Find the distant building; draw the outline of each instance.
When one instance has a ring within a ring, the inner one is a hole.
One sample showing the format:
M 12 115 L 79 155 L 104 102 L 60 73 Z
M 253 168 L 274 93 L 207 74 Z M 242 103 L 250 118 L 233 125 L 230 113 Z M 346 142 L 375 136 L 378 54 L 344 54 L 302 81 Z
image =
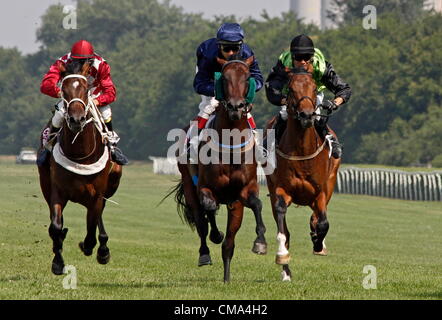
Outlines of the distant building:
M 306 23 L 312 23 L 316 25 L 322 29 L 328 29 L 333 28 L 336 26 L 334 22 L 327 17 L 329 11 L 333 11 L 333 0 L 290 0 L 290 10 L 296 13 L 298 17 L 302 19 Z M 434 10 L 435 12 L 442 13 L 442 0 L 426 0 L 424 3 L 424 9 L 429 10 Z
M 290 10 L 296 13 L 299 18 L 303 19 L 305 23 L 311 23 L 315 24 L 322 29 L 332 28 L 336 25 L 327 17 L 328 11 L 332 10 L 332 0 L 290 0 Z
M 424 8 L 428 10 L 432 10 L 432 9 L 437 12 L 442 13 L 442 0 L 427 0 L 425 3 Z

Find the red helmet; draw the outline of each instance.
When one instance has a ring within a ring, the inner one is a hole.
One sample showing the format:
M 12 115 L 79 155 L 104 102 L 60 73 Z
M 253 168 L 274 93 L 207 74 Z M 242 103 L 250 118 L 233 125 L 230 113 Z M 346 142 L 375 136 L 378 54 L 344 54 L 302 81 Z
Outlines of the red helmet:
M 85 40 L 81 40 L 74 43 L 74 44 L 71 49 L 71 58 L 84 59 L 88 58 L 92 58 L 94 55 L 94 50 L 92 44 Z

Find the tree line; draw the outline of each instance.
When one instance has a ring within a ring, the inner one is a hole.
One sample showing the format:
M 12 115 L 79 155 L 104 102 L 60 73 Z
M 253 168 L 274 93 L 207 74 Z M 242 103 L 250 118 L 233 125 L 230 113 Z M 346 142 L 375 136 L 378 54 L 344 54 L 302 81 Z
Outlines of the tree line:
M 149 155 L 164 156 L 171 143 L 165 139 L 169 130 L 186 126 L 197 114 L 200 98 L 194 91 L 192 86 L 196 62 L 195 49 L 203 41 L 214 36 L 221 22 L 239 22 L 245 31 L 245 40 L 253 49 L 265 78 L 283 50 L 287 50 L 292 38 L 301 33 L 310 35 L 340 76 L 353 87 L 352 99 L 329 121 L 344 145 L 344 161 L 348 163 L 373 163 L 395 165 L 435 164 L 442 156 L 442 142 L 439 138 L 442 128 L 442 15 L 423 10 L 418 1 L 392 1 L 375 3 L 377 10 L 377 29 L 367 30 L 362 27 L 362 14 L 363 0 L 335 1 L 339 15 L 339 28 L 322 31 L 313 25 L 305 23 L 290 12 L 271 18 L 264 10 L 260 19 L 248 18 L 239 19 L 234 16 L 220 16 L 213 19 L 204 19 L 201 14 L 190 14 L 166 1 L 149 0 L 81 1 L 77 3 L 77 29 L 64 29 L 61 24 L 65 16 L 61 5 L 50 6 L 42 18 L 42 24 L 36 34 L 41 46 L 36 53 L 23 55 L 16 49 L 0 48 L 0 154 L 16 154 L 22 146 L 38 146 L 39 132 L 51 116 L 51 107 L 57 100 L 42 95 L 39 90 L 41 78 L 55 60 L 69 51 L 72 44 L 82 38 L 92 42 L 96 51 L 108 61 L 117 90 L 117 101 L 112 104 L 114 127 L 121 137 L 120 146 L 131 159 L 146 160 Z M 268 102 L 263 89 L 257 94 L 253 112 L 259 128 L 263 128 L 268 120 L 280 110 Z

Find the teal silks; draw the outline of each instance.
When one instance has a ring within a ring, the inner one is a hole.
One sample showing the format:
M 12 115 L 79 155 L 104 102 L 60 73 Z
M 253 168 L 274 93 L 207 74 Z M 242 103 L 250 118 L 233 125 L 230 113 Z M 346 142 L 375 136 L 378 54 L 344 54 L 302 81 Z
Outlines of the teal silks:
M 249 105 L 250 104 L 253 102 L 255 96 L 256 90 L 256 83 L 255 78 L 251 77 L 247 80 L 249 81 L 249 85 L 248 92 L 246 97 L 246 101 Z
M 222 73 L 220 72 L 215 72 L 215 99 L 219 101 L 223 100 L 223 88 L 222 77 Z
M 221 72 L 215 72 L 214 79 L 215 77 L 215 96 L 216 100 L 220 101 L 224 99 L 223 85 L 222 74 Z M 248 79 L 249 85 L 246 100 L 247 104 L 251 104 L 253 101 L 255 96 L 256 88 L 256 83 L 255 78 L 251 77 Z

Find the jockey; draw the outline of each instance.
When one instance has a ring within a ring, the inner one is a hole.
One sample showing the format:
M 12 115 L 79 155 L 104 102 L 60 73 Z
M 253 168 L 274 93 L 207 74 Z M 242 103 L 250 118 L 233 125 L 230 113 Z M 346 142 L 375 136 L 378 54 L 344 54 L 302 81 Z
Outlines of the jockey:
M 317 98 L 316 105 L 323 108 L 329 113 L 337 109 L 341 105 L 349 100 L 352 92 L 350 86 L 339 77 L 330 63 L 326 61 L 321 51 L 314 47 L 313 41 L 307 35 L 299 35 L 292 40 L 290 46 L 290 51 L 283 52 L 280 56 L 276 65 L 274 66 L 265 83 L 267 99 L 273 104 L 281 107 L 281 109 L 278 120 L 279 125 L 275 127 L 277 141 L 285 127 L 287 116 L 287 111 L 288 77 L 285 68 L 297 68 L 311 64 L 313 65 L 313 78 L 317 87 Z M 340 158 L 342 154 L 342 147 L 334 136 L 332 139 L 332 154 L 334 158 Z M 330 133 L 325 120 L 317 120 L 315 125 L 321 135 L 324 137 Z M 332 102 L 328 100 L 323 103 L 324 94 L 323 92 L 326 88 L 332 92 L 335 96 Z M 315 112 L 319 113 L 319 109 Z
M 110 145 L 112 160 L 119 164 L 124 165 L 128 163 L 127 159 L 121 151 L 116 145 L 119 139 L 112 126 L 112 115 L 110 103 L 116 101 L 116 89 L 113 83 L 110 73 L 110 67 L 106 61 L 102 57 L 95 53 L 92 44 L 84 40 L 80 40 L 73 45 L 70 52 L 57 60 L 50 68 L 44 77 L 41 84 L 41 92 L 54 98 L 62 98 L 62 92 L 58 85 L 62 78 L 59 67 L 63 65 L 65 66 L 74 61 L 80 61 L 81 64 L 88 60 L 91 64 L 90 72 L 88 78 L 89 91 L 94 103 L 98 108 L 103 118 L 108 130 L 107 138 Z M 48 144 L 49 137 L 59 130 L 63 124 L 64 114 L 64 103 L 62 99 L 55 106 L 56 110 L 52 119 L 50 127 L 43 132 L 43 150 L 38 154 L 37 164 L 42 165 L 47 159 L 52 146 Z
M 208 39 L 200 44 L 196 51 L 197 61 L 196 73 L 193 84 L 195 92 L 201 95 L 201 102 L 199 105 L 199 112 L 196 120 L 198 124 L 198 133 L 204 128 L 210 116 L 215 110 L 219 103 L 215 98 L 215 85 L 214 76 L 215 72 L 221 72 L 222 67 L 217 61 L 217 57 L 227 60 L 233 56 L 238 56 L 238 59 L 244 60 L 254 55 L 254 53 L 248 45 L 244 43 L 244 32 L 240 25 L 236 23 L 223 23 L 219 28 L 215 38 Z M 256 92 L 262 88 L 264 80 L 258 65 L 258 62 L 255 58 L 249 69 L 251 77 L 255 78 L 256 86 Z M 255 132 L 256 125 L 252 115 L 248 112 L 247 119 L 251 129 Z M 197 135 L 196 138 L 190 140 L 190 147 L 197 151 L 199 141 Z

